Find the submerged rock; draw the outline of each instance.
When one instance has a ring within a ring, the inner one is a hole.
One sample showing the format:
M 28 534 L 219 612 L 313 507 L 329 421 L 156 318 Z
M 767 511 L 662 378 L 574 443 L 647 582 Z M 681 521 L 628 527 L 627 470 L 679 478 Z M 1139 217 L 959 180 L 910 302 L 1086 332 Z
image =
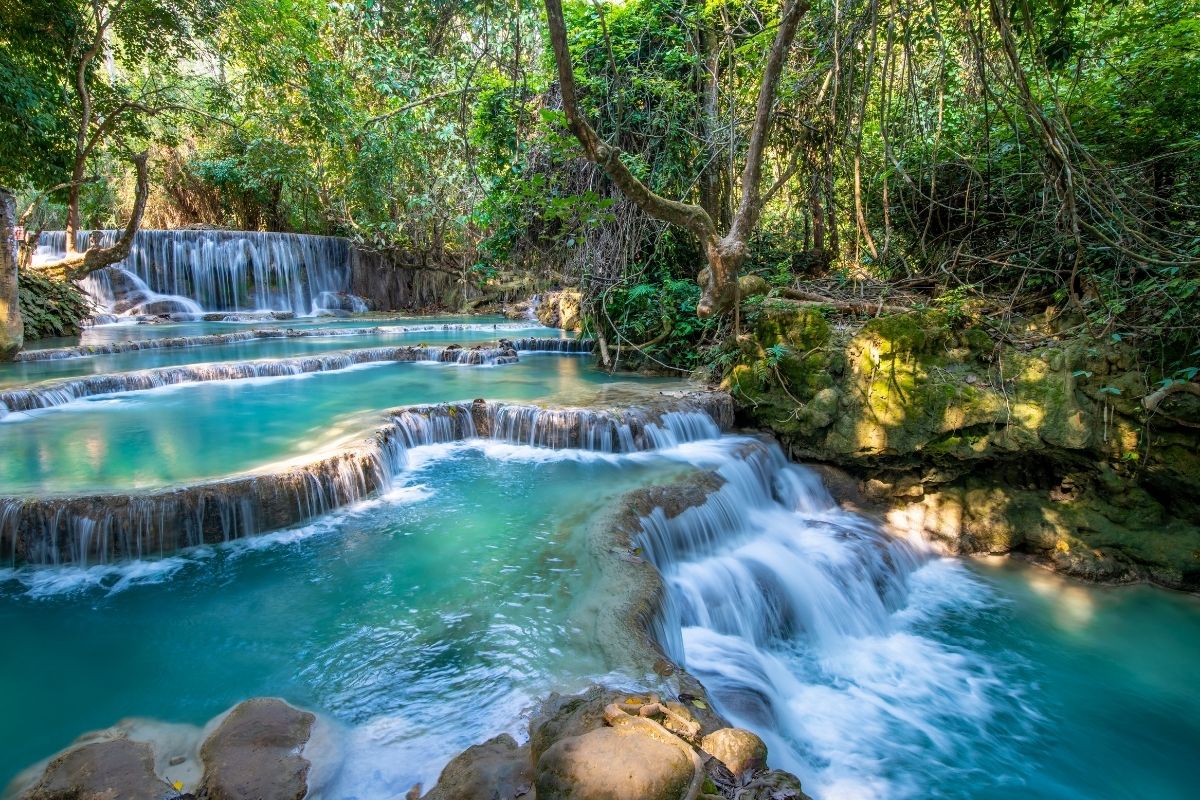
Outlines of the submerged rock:
M 40 780 L 20 796 L 20 800 L 105 800 L 111 798 L 125 800 L 156 800 L 175 796 L 174 788 L 155 773 L 155 761 L 152 745 L 121 738 L 81 745 L 71 749 L 53 759 L 46 768 Z
M 315 716 L 272 698 L 256 698 L 242 703 L 235 707 L 202 746 L 201 756 L 205 769 L 204 777 L 197 795 L 200 800 L 302 800 L 308 792 L 307 777 L 311 763 L 301 755 L 312 733 Z

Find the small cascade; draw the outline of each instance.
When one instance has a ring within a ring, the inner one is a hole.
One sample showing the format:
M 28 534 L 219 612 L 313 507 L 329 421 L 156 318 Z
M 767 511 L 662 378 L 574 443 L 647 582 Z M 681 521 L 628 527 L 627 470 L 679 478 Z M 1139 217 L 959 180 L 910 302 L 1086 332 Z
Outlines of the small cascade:
M 595 340 L 584 338 L 571 339 L 544 337 L 525 337 L 511 340 L 512 348 L 520 352 L 545 352 L 590 354 L 595 348 Z
M 301 466 L 282 471 L 136 495 L 99 495 L 71 498 L 0 498 L 0 553 L 14 564 L 81 565 L 162 556 L 180 549 L 232 540 L 297 525 L 388 489 L 406 464 L 409 448 L 469 438 L 474 435 L 469 406 L 448 404 L 399 410 L 371 439 L 350 450 Z
M 319 328 L 305 329 L 277 328 L 257 329 L 222 334 L 125 340 L 72 347 L 39 349 L 22 351 L 15 356 L 14 361 L 28 362 L 68 359 L 149 350 L 228 345 L 262 339 L 321 338 L 383 335 L 388 329 L 374 327 L 370 328 Z
M 394 410 L 369 440 L 302 466 L 144 493 L 37 498 L 0 496 L 0 556 L 14 564 L 79 565 L 161 556 L 182 548 L 227 541 L 294 526 L 388 489 L 407 463 L 410 448 L 482 438 L 547 447 L 577 447 L 606 452 L 634 452 L 700 437 L 716 437 L 732 420 L 732 398 L 715 392 L 663 399 L 658 408 L 620 412 L 543 408 L 483 401 L 414 406 Z
M 350 295 L 350 245 L 343 238 L 267 232 L 188 230 L 142 230 L 136 233 L 129 256 L 114 267 L 95 274 L 84 281 L 84 288 L 113 313 L 125 315 L 179 312 L 172 304 L 190 300 L 194 308 L 209 311 L 277 310 L 306 316 L 325 310 L 366 310 L 360 298 Z M 43 232 L 34 263 L 58 259 L 65 254 L 65 235 L 63 231 Z M 101 245 L 110 246 L 120 236 L 119 230 L 100 231 Z M 86 249 L 91 232 L 81 230 L 77 235 L 77 248 Z M 140 291 L 152 293 L 158 300 L 141 299 Z
M 1005 688 L 986 665 L 974 663 L 923 630 L 922 623 L 944 602 L 976 602 L 969 594 L 980 590 L 934 557 L 923 545 L 889 537 L 868 520 L 838 507 L 813 471 L 788 463 L 777 444 L 758 441 L 727 454 L 713 476 L 718 487 L 704 499 L 670 515 L 659 507 L 642 517 L 636 542 L 661 575 L 667 589 L 659 617 L 646 625 L 665 653 L 700 679 L 731 723 L 757 731 L 768 743 L 773 765 L 799 774 L 814 797 L 909 797 L 908 787 L 888 784 L 887 762 L 933 744 L 930 758 L 942 758 L 947 769 L 961 768 L 974 757 L 959 744 L 986 738 L 991 712 L 1004 704 Z
M 107 312 L 93 317 L 93 324 L 103 324 L 118 321 L 119 317 L 165 316 L 180 320 L 196 320 L 204 316 L 204 309 L 194 300 L 188 297 L 155 291 L 142 278 L 128 270 L 113 266 L 93 272 L 79 282 L 80 288 Z
M 538 321 L 537 313 L 541 303 L 541 295 L 535 293 L 530 299 L 522 315 L 524 319 L 531 321 Z
M 496 365 L 516 363 L 518 358 L 514 351 L 494 348 L 465 348 L 452 347 L 381 347 L 286 359 L 267 359 L 243 362 L 223 362 L 155 368 L 139 371 L 88 376 L 57 381 L 30 387 L 0 391 L 0 420 L 9 413 L 55 407 L 88 397 L 125 392 L 141 391 L 188 383 L 290 376 L 340 370 L 362 364 L 388 362 L 437 362 L 470 365 Z
M 650 409 L 633 409 L 614 411 L 567 408 L 557 409 L 515 404 L 489 404 L 487 434 L 490 438 L 516 444 L 555 449 L 578 449 L 607 453 L 627 453 L 666 448 L 686 442 L 715 438 L 721 435 L 722 410 L 701 406 L 689 408 L 686 402 L 680 410 Z

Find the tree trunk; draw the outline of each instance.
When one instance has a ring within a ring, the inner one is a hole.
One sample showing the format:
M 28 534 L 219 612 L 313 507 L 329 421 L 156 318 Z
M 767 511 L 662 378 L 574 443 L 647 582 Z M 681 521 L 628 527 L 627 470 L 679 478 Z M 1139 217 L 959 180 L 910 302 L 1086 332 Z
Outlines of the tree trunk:
M 149 191 L 147 163 L 147 152 L 131 156 L 137 172 L 134 206 L 124 232 L 115 244 L 106 248 L 93 243 L 82 253 L 72 252 L 73 232 L 67 231 L 67 256 L 61 260 L 40 266 L 39 270 L 58 280 L 79 280 L 98 270 L 124 260 L 130 253 L 133 239 L 139 230 Z
M 761 188 L 762 168 L 779 80 L 799 22 L 809 8 L 808 0 L 786 0 L 763 72 L 741 180 L 741 198 L 726 235 L 722 236 L 709 210 L 701 206 L 672 200 L 659 195 L 639 180 L 622 161 L 619 149 L 603 141 L 578 109 L 573 63 L 570 53 L 561 0 L 544 0 L 564 110 L 570 130 L 582 145 L 587 158 L 598 165 L 624 194 L 650 216 L 689 230 L 701 239 L 708 264 L 708 279 L 697 307 L 698 316 L 705 317 L 733 309 L 738 301 L 738 271 L 746 256 L 747 244 L 758 223 L 764 200 Z
M 0 361 L 10 361 L 23 346 L 23 322 L 19 305 L 17 264 L 13 244 L 16 213 L 14 195 L 8 190 L 0 186 Z

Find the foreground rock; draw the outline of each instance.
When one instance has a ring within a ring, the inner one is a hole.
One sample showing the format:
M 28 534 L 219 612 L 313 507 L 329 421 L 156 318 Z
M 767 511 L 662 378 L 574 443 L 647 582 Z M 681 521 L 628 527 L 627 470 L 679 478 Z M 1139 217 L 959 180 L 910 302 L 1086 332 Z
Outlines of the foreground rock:
M 808 800 L 794 775 L 765 769 L 766 747 L 755 734 L 732 727 L 710 708 L 706 698 L 687 692 L 667 701 L 654 694 L 622 692 L 598 686 L 574 696 L 552 695 L 530 722 L 528 743 L 520 747 L 511 737 L 501 736 L 466 750 L 445 768 L 436 787 L 422 800 L 515 800 L 535 797 L 539 800 L 688 800 L 726 798 L 753 800 Z M 689 685 L 696 692 L 704 691 L 692 680 Z
M 521 747 L 510 735 L 503 734 L 479 745 L 472 746 L 455 758 L 444 768 L 434 789 L 423 800 L 463 800 L 470 798 L 481 800 L 513 800 L 524 797 L 532 797 L 533 775 L 528 756 L 528 746 Z
M 69 750 L 51 761 L 38 783 L 21 795 L 21 800 L 104 800 L 119 798 L 123 800 L 157 800 L 175 795 L 173 787 L 156 775 L 153 749 L 150 744 L 120 738 L 112 740 L 90 743 Z
M 311 735 L 315 715 L 296 709 L 278 699 L 261 698 L 246 701 L 234 708 L 200 749 L 205 771 L 197 796 L 203 800 L 302 800 L 308 792 L 307 779 L 310 762 L 301 754 Z

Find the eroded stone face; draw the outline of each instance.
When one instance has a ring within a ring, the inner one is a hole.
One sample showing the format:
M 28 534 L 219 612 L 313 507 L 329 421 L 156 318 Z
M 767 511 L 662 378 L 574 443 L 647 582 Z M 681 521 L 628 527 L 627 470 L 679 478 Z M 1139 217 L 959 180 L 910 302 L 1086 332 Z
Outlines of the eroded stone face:
M 205 774 L 197 796 L 203 800 L 302 800 L 308 792 L 307 779 L 310 763 L 302 754 L 311 734 L 315 718 L 313 714 L 296 709 L 281 700 L 270 698 L 258 698 L 241 703 L 235 707 L 202 746 L 201 753 Z

